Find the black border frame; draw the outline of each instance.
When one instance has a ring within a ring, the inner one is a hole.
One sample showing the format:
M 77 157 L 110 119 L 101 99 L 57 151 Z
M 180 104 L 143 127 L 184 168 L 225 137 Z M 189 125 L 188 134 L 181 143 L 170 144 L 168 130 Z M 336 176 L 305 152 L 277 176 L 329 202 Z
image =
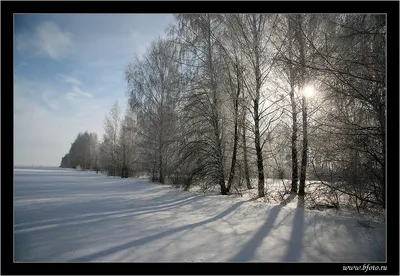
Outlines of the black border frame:
M 191 1 L 168 2 L 156 1 L 139 2 L 107 1 L 70 2 L 64 1 L 57 2 L 45 1 L 1 1 L 2 63 L 2 129 L 4 134 L 1 139 L 3 154 L 2 170 L 1 201 L 2 238 L 1 273 L 12 275 L 18 274 L 39 275 L 73 275 L 77 274 L 112 275 L 150 274 L 161 275 L 205 275 L 209 274 L 232 275 L 301 274 L 312 275 L 365 274 L 376 275 L 380 274 L 391 275 L 399 274 L 399 162 L 399 50 L 399 1 L 337 2 L 333 1 L 303 2 L 297 1 L 277 2 L 257 1 L 233 2 L 215 1 L 211 2 Z M 387 76 L 388 82 L 387 117 L 387 227 L 387 263 L 371 263 L 371 265 L 387 265 L 388 271 L 342 271 L 342 265 L 364 265 L 360 263 L 217 263 L 55 263 L 13 263 L 13 185 L 9 178 L 13 179 L 13 149 L 10 145 L 14 143 L 9 133 L 13 133 L 13 94 L 13 69 L 13 13 L 199 13 L 203 12 L 222 13 L 255 13 L 263 10 L 269 13 L 387 13 L 388 38 L 387 51 Z

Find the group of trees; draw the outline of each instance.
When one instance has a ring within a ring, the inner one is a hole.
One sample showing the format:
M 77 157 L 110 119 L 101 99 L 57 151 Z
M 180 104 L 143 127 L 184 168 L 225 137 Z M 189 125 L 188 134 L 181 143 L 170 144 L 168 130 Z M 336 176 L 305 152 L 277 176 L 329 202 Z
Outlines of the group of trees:
M 371 205 L 378 205 L 385 206 L 385 151 L 386 97 L 386 24 L 384 15 L 338 15 L 334 17 L 330 15 L 325 27 L 330 31 L 325 34 L 325 40 L 333 42 L 321 48 L 317 48 L 316 43 L 310 45 L 320 55 L 313 63 L 308 65 L 311 72 L 319 72 L 321 85 L 326 93 L 326 102 L 321 107 L 321 111 L 315 118 L 315 130 L 311 165 L 315 168 L 316 176 L 336 191 L 350 195 L 357 206 Z M 336 183 L 335 187 L 328 183 Z
M 74 142 L 72 143 L 69 151 L 62 159 L 60 167 L 67 168 L 75 168 L 79 167 L 84 170 L 99 170 L 98 163 L 98 148 L 97 133 L 90 133 L 86 132 L 78 134 Z
M 118 102 L 115 102 L 108 115 L 106 115 L 104 122 L 104 131 L 103 139 L 99 146 L 99 157 L 101 169 L 106 172 L 111 176 L 120 176 L 123 178 L 134 176 L 137 172 L 137 152 L 136 141 L 137 143 L 136 135 L 136 116 L 129 107 L 126 111 L 126 113 L 122 119 L 121 116 L 121 110 Z
M 319 184 L 329 188 L 330 196 L 344 194 L 354 200 L 357 206 L 372 205 L 385 206 L 385 145 L 386 100 L 385 70 L 386 24 L 384 15 L 310 14 L 178 14 L 165 35 L 154 40 L 143 56 L 134 58 L 126 68 L 128 105 L 124 119 L 120 120 L 120 110 L 116 104 L 106 118 L 104 140 L 97 146 L 100 167 L 111 175 L 128 176 L 145 173 L 155 182 L 170 183 L 188 188 L 192 185 L 199 184 L 206 188 L 218 186 L 222 195 L 243 187 L 251 189 L 255 178 L 259 198 L 268 194 L 267 177 L 291 178 L 290 192 L 305 196 L 306 180 L 318 180 Z M 72 146 L 70 153 L 63 158 L 62 164 L 78 164 L 70 161 L 74 151 Z M 77 159 L 84 164 L 92 164 L 84 159 Z M 314 98 L 308 95 L 311 90 L 315 91 Z
M 121 111 L 117 101 L 115 102 L 108 115 L 105 116 L 104 123 L 104 134 L 101 142 L 97 141 L 97 133 L 80 133 L 72 144 L 69 151 L 62 159 L 60 167 L 65 168 L 79 168 L 83 170 L 89 170 L 106 172 L 109 176 L 120 176 L 124 178 L 134 176 L 136 171 L 135 167 L 136 161 L 135 148 L 136 136 L 135 123 L 136 117 L 129 107 L 124 117 L 121 121 Z

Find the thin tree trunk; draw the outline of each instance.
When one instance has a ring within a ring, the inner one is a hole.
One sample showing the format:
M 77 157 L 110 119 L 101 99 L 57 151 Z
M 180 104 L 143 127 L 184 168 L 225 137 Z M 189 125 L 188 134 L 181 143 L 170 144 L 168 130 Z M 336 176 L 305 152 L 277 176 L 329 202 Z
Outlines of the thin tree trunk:
M 297 193 L 298 177 L 298 161 L 297 140 L 297 114 L 296 105 L 293 94 L 294 94 L 292 89 L 291 95 L 292 109 L 292 121 L 293 119 L 292 130 L 291 144 L 292 154 L 292 175 L 291 192 L 293 193 Z
M 246 117 L 246 112 L 245 107 L 243 107 L 242 127 L 243 153 L 244 163 L 244 167 L 246 183 L 247 189 L 252 189 L 251 183 L 250 181 L 250 177 L 248 161 L 247 147 L 246 140 L 246 125 L 245 121 Z
M 265 197 L 264 184 L 264 172 L 262 151 L 260 138 L 260 133 L 259 126 L 260 122 L 259 113 L 259 107 L 261 84 L 261 72 L 260 68 L 259 37 L 259 33 L 257 29 L 256 21 L 254 17 L 253 24 L 253 29 L 255 41 L 255 67 L 256 87 L 254 103 L 254 112 L 255 134 L 255 146 L 257 158 L 258 178 L 258 197 Z
M 307 168 L 308 146 L 307 127 L 307 104 L 306 97 L 303 96 L 302 106 L 303 112 L 303 136 L 302 151 L 301 170 L 300 177 L 299 194 L 300 196 L 304 196 L 305 192 L 305 184 Z
M 207 45 L 207 49 L 209 68 L 211 92 L 213 97 L 212 109 L 213 123 L 214 133 L 216 145 L 216 149 L 218 171 L 219 184 L 221 189 L 221 194 L 225 196 L 228 192 L 227 188 L 225 184 L 224 165 L 222 149 L 222 138 L 220 137 L 220 133 L 219 110 L 218 112 L 219 105 L 217 91 L 217 86 L 214 73 L 211 44 L 211 25 L 210 16 L 211 15 L 207 14 L 207 40 L 208 44 Z
M 95 158 L 95 166 L 96 174 L 97 174 L 99 170 L 98 163 L 98 153 L 96 153 Z
M 264 189 L 264 178 L 263 159 L 261 146 L 260 139 L 259 123 L 258 104 L 258 100 L 254 100 L 254 111 L 255 119 L 254 117 L 255 125 L 255 145 L 257 158 L 258 178 L 258 195 L 259 197 L 263 197 L 265 196 Z
M 217 145 L 217 151 L 219 179 L 219 183 L 221 190 L 221 195 L 225 195 L 229 193 L 225 184 L 225 179 L 223 163 L 223 158 L 222 151 L 221 140 L 219 136 L 219 129 L 218 116 L 216 116 L 215 123 L 215 133 Z
M 159 151 L 159 180 L 161 184 L 164 184 L 164 179 L 163 168 L 163 164 L 162 147 L 160 142 Z
M 227 189 L 228 193 L 230 189 L 234 179 L 237 155 L 237 146 L 239 138 L 238 129 L 238 120 L 239 96 L 241 91 L 240 88 L 239 72 L 239 68 L 237 66 L 237 92 L 235 96 L 234 109 L 234 142 L 232 156 L 230 173 L 229 175 L 227 187 Z
M 237 152 L 238 134 L 237 123 L 237 119 L 235 119 L 235 123 L 234 138 L 234 143 L 232 155 L 231 165 L 230 172 L 228 180 L 227 187 L 228 193 L 230 189 L 234 179 L 235 173 L 236 162 Z
M 301 168 L 300 175 L 299 192 L 299 196 L 304 196 L 305 192 L 305 184 L 307 168 L 307 160 L 308 146 L 307 127 L 308 129 L 307 120 L 307 100 L 303 92 L 302 101 L 302 116 L 303 134 L 302 153 Z M 301 15 L 297 15 L 298 31 L 298 40 L 300 47 L 300 52 L 301 74 L 301 89 L 305 90 L 304 89 L 305 83 L 305 53 L 303 36 L 301 32 L 302 26 L 301 19 Z
M 156 180 L 156 162 L 154 159 L 153 163 L 152 174 L 152 182 L 155 182 Z
M 290 84 L 290 96 L 292 111 L 292 135 L 291 140 L 292 162 L 292 174 L 291 193 L 297 193 L 298 177 L 298 168 L 297 135 L 297 111 L 295 97 L 294 93 L 295 87 L 295 78 L 293 66 L 292 64 L 289 64 Z M 293 57 L 292 40 L 292 24 L 291 19 L 289 14 L 287 18 L 288 18 L 289 52 L 289 58 L 291 61 Z

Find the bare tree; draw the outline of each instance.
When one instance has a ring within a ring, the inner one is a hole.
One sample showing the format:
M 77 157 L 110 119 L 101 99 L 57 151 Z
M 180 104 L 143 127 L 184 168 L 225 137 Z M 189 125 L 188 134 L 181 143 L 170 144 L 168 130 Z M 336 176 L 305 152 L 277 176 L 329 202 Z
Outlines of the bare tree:
M 308 141 L 307 130 L 308 130 L 307 121 L 307 99 L 304 91 L 306 83 L 305 70 L 306 61 L 305 60 L 305 45 L 302 31 L 302 15 L 297 13 L 296 17 L 298 26 L 298 29 L 296 37 L 299 44 L 301 72 L 300 85 L 300 89 L 303 90 L 302 101 L 302 122 L 303 130 L 302 149 L 302 153 L 300 173 L 299 193 L 298 191 L 299 196 L 304 196 L 305 190 L 305 184 L 307 168 Z
M 135 175 L 137 172 L 137 152 L 136 147 L 138 146 L 137 141 L 137 137 L 136 133 L 137 129 L 136 120 L 136 115 L 128 104 L 126 109 L 124 117 L 121 123 L 118 145 L 119 147 L 119 153 L 121 160 L 121 177 L 126 178 Z
M 225 154 L 226 146 L 226 126 L 227 121 L 224 103 L 226 94 L 222 93 L 221 86 L 217 79 L 219 70 L 223 65 L 222 60 L 217 54 L 219 32 L 221 28 L 220 15 L 200 14 L 198 15 L 177 15 L 178 26 L 175 31 L 176 39 L 181 49 L 181 62 L 185 68 L 185 73 L 187 80 L 186 92 L 184 96 L 185 102 L 184 112 L 185 124 L 191 125 L 185 129 L 186 140 L 181 152 L 182 162 L 196 163 L 189 175 L 202 175 L 205 181 L 204 186 L 212 185 L 217 182 L 222 194 L 228 194 L 226 183 L 226 158 Z
M 297 122 L 297 104 L 295 96 L 295 81 L 296 83 L 295 69 L 293 68 L 293 64 L 289 64 L 289 71 L 290 93 L 291 108 L 292 122 L 291 146 L 292 156 L 292 174 L 291 193 L 297 193 L 298 175 L 298 159 L 297 154 L 298 156 L 297 145 L 297 133 L 298 129 Z M 289 57 L 290 60 L 293 60 L 293 47 L 292 43 L 293 39 L 293 20 L 291 15 L 287 15 L 288 19 L 288 25 Z
M 97 135 L 96 133 L 90 133 L 90 151 L 91 161 L 90 168 L 91 170 L 95 170 L 97 172 L 99 171 L 98 162 L 98 145 L 99 147 Z
M 367 202 L 371 204 L 385 206 L 385 122 L 386 112 L 385 99 L 386 95 L 385 78 L 385 17 L 381 15 L 330 15 L 323 18 L 319 17 L 320 28 L 316 29 L 319 34 L 320 39 L 313 38 L 312 33 L 305 31 L 305 23 L 300 30 L 311 54 L 309 61 L 302 67 L 315 74 L 319 74 L 320 87 L 325 93 L 326 102 L 318 119 L 319 136 L 332 143 L 326 143 L 319 153 L 315 153 L 312 161 L 319 177 L 324 177 L 324 170 L 331 171 L 331 180 L 334 184 L 329 185 L 349 194 L 357 202 Z M 327 138 L 334 136 L 334 141 Z M 324 149 L 330 153 L 323 153 Z
M 254 121 L 254 126 L 253 130 L 258 172 L 258 197 L 264 197 L 265 193 L 264 189 L 265 181 L 263 154 L 263 147 L 266 141 L 263 137 L 267 133 L 272 122 L 277 119 L 281 115 L 274 109 L 275 101 L 270 101 L 262 91 L 266 91 L 265 86 L 274 63 L 274 59 L 282 44 L 276 48 L 273 45 L 272 41 L 274 34 L 273 32 L 277 22 L 278 15 L 254 14 L 235 14 L 230 16 L 229 21 L 230 31 L 234 34 L 240 50 L 245 58 L 246 71 L 243 78 L 250 100 L 248 107 Z
M 130 107 L 135 111 L 137 115 L 139 139 L 139 145 L 149 156 L 144 165 L 147 170 L 151 172 L 153 181 L 158 181 L 164 184 L 171 166 L 169 158 L 171 155 L 171 145 L 174 143 L 176 135 L 176 113 L 179 95 L 179 90 L 178 65 L 175 61 L 177 50 L 172 41 L 159 38 L 151 44 L 142 60 L 136 58 L 128 67 L 126 71 L 126 78 L 129 88 L 129 95 Z
M 108 115 L 105 116 L 104 123 L 104 130 L 105 132 L 103 137 L 103 141 L 101 145 L 101 150 L 102 164 L 107 170 L 109 175 L 113 176 L 117 176 L 119 173 L 118 150 L 118 133 L 120 125 L 120 109 L 117 100 L 113 105 Z
M 246 185 L 247 189 L 252 189 L 250 178 L 250 173 L 248 157 L 247 137 L 246 133 L 247 129 L 246 124 L 246 113 L 247 115 L 246 109 L 244 104 L 242 104 L 242 115 L 241 122 L 242 140 L 243 160 L 243 164 L 245 176 Z M 244 98 L 243 96 L 243 100 L 244 102 Z

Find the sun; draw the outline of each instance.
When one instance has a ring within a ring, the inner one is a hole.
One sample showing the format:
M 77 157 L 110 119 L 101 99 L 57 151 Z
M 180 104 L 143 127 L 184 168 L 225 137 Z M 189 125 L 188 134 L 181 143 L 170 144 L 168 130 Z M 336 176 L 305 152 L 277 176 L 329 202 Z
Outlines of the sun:
M 310 98 L 312 98 L 315 94 L 315 90 L 313 86 L 312 85 L 308 85 L 304 88 L 304 92 L 303 92 L 305 97 Z

